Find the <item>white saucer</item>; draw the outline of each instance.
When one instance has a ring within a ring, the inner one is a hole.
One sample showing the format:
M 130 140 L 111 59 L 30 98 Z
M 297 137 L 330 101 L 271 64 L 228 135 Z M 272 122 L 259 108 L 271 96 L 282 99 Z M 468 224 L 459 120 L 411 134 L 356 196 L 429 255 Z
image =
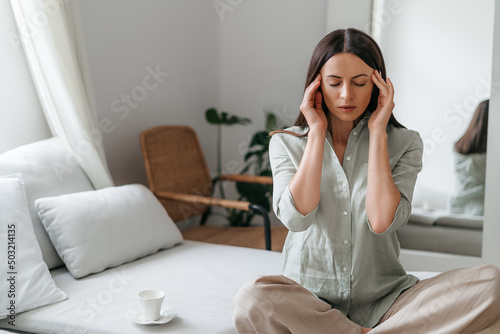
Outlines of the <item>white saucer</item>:
M 151 321 L 144 320 L 142 316 L 142 311 L 138 310 L 129 310 L 127 317 L 137 324 L 146 325 L 164 324 L 170 321 L 177 316 L 177 311 L 171 307 L 166 307 L 161 311 L 160 316 L 161 317 L 157 320 Z

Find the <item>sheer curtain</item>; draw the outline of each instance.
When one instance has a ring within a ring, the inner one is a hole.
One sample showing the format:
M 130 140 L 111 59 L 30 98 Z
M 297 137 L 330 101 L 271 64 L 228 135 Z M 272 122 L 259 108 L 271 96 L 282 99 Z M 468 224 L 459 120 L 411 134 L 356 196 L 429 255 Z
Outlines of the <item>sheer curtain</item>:
M 71 149 L 75 158 L 86 173 L 96 189 L 112 186 L 113 182 L 106 163 L 102 142 L 102 135 L 97 125 L 96 115 L 84 85 L 84 77 L 80 69 L 77 54 L 79 46 L 75 37 L 75 27 L 69 24 L 69 19 L 74 13 L 76 3 L 71 0 L 10 0 L 18 28 L 19 34 L 38 95 L 51 131 L 53 135 L 61 138 Z

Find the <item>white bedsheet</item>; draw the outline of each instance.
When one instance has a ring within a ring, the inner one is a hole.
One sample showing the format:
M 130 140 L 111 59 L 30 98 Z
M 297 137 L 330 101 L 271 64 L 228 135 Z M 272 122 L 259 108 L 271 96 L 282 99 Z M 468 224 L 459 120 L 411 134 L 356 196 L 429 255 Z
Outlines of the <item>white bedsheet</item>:
M 0 321 L 0 327 L 22 331 L 43 334 L 65 333 L 72 334 L 83 333 L 94 334 L 117 333 L 124 334 L 147 333 L 171 333 L 188 334 L 235 333 L 231 316 L 231 304 L 234 296 L 241 285 L 253 277 L 260 275 L 281 274 L 281 253 L 252 249 L 187 241 L 180 245 L 112 269 L 80 279 L 74 279 L 64 267 L 52 271 L 52 275 L 57 285 L 68 294 L 68 300 L 49 306 L 17 315 L 15 328 L 8 325 L 5 319 Z M 126 317 L 128 310 L 139 309 L 137 293 L 144 289 L 162 289 L 165 293 L 164 304 L 176 309 L 179 315 L 167 324 L 150 326 L 137 325 Z M 419 278 L 431 277 L 435 273 L 418 273 Z
M 38 333 L 66 333 L 70 334 L 83 333 L 93 334 L 116 333 L 124 334 L 147 333 L 187 333 L 191 334 L 220 333 L 234 333 L 231 315 L 231 304 L 234 296 L 241 285 L 256 275 L 280 274 L 281 268 L 281 253 L 189 241 L 185 241 L 181 245 L 112 269 L 80 279 L 74 279 L 64 267 L 52 271 L 52 275 L 58 287 L 67 292 L 68 300 L 49 306 L 17 315 L 16 320 L 16 330 Z M 165 293 L 164 304 L 176 309 L 179 315 L 167 324 L 151 326 L 137 325 L 127 318 L 127 311 L 140 308 L 136 294 L 143 289 L 162 289 Z M 0 326 L 7 329 L 14 329 L 2 319 Z

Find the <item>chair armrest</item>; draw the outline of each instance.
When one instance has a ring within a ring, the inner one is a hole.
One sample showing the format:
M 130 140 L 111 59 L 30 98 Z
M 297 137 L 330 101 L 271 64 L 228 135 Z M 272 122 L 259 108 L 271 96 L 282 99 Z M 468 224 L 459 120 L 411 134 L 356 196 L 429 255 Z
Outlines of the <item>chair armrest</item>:
M 272 177 L 266 176 L 244 175 L 246 174 L 223 174 L 218 176 L 218 179 L 224 181 L 232 181 L 241 182 L 252 183 L 269 184 L 273 184 L 273 180 Z
M 271 234 L 270 223 L 268 215 L 264 208 L 259 205 L 248 202 L 224 199 L 219 199 L 211 197 L 206 197 L 202 196 L 171 192 L 159 191 L 154 194 L 161 199 L 166 199 L 175 200 L 193 203 L 198 203 L 213 206 L 217 206 L 248 211 L 252 210 L 260 213 L 264 220 L 264 226 L 265 236 L 266 250 L 271 250 Z
M 202 196 L 171 192 L 159 191 L 154 194 L 160 198 L 187 202 L 194 203 L 198 203 L 207 205 L 212 206 L 216 206 L 234 209 L 241 210 L 249 211 L 250 202 L 239 201 L 235 200 L 221 199 L 210 197 L 206 197 Z

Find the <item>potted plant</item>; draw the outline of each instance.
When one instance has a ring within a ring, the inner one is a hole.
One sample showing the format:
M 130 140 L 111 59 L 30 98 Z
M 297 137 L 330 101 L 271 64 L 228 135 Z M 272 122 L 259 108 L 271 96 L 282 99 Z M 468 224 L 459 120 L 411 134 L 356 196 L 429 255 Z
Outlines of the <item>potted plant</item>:
M 265 111 L 266 118 L 265 123 L 265 128 L 254 133 L 248 146 L 247 151 L 244 157 L 244 165 L 239 174 L 250 174 L 260 176 L 272 176 L 268 153 L 270 137 L 269 132 L 277 129 L 277 119 L 274 113 L 270 111 Z M 271 208 L 272 185 L 259 184 L 240 182 L 236 182 L 236 189 L 239 194 L 238 200 L 244 200 L 262 206 L 265 210 L 269 212 Z M 219 176 L 221 172 L 221 126 L 239 124 L 245 125 L 252 122 L 247 118 L 242 118 L 223 112 L 219 115 L 213 107 L 206 111 L 206 120 L 211 124 L 217 125 L 218 130 L 217 135 L 217 171 Z M 227 209 L 227 218 L 230 226 L 249 226 L 252 219 L 255 215 L 254 212 L 231 209 Z M 222 198 L 225 198 L 224 189 L 219 181 L 219 190 Z

